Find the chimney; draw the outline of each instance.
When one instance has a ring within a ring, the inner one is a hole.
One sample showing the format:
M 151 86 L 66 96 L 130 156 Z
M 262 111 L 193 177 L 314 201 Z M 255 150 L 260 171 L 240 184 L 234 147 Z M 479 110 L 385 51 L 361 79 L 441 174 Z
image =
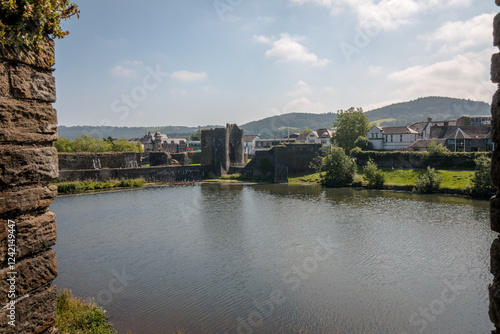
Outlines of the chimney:
M 427 122 L 430 123 L 432 122 L 432 117 L 429 116 L 427 119 Z
M 444 121 L 444 127 L 446 130 L 449 126 L 449 121 L 445 120 L 447 121 Z

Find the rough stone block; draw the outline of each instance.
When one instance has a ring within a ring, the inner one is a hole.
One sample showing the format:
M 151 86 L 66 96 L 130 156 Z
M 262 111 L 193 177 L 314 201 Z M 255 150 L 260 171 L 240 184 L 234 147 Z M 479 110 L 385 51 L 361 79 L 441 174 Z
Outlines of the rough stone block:
M 33 258 L 26 258 L 20 261 L 15 264 L 15 271 L 17 274 L 15 277 L 15 291 L 16 299 L 48 283 L 50 283 L 57 277 L 57 268 L 56 251 L 52 249 L 40 254 Z M 12 270 L 8 268 L 0 270 L 0 305 L 5 305 L 9 302 L 8 293 L 9 295 L 10 283 L 6 280 L 11 277 L 9 274 Z
M 493 45 L 496 46 L 500 47 L 500 13 L 495 16 L 493 24 Z
M 17 218 L 11 217 L 10 219 L 15 222 L 16 230 L 16 246 L 17 250 L 16 254 L 16 258 L 23 258 L 29 254 L 39 252 L 55 245 L 57 237 L 56 222 L 56 217 L 54 213 L 50 212 L 37 216 L 24 215 Z M 8 242 L 7 238 L 8 234 L 8 220 L 4 219 L 0 219 L 0 263 L 5 263 L 7 256 L 7 246 Z
M 0 97 L 9 97 L 10 95 L 10 84 L 8 67 L 6 64 L 0 63 Z
M 496 284 L 494 283 L 489 286 L 489 297 L 490 302 L 489 307 L 489 316 L 492 323 L 498 328 L 500 328 L 500 290 Z
M 500 0 L 495 0 L 496 5 L 500 6 Z
M 11 99 L 0 99 L 0 142 L 23 143 L 35 144 L 36 143 L 46 143 L 51 142 L 57 139 L 57 117 L 56 110 L 50 104 L 33 101 L 19 101 Z
M 8 323 L 9 319 L 7 318 L 8 310 L 4 309 L 0 310 L 0 334 L 25 333 L 36 334 L 40 334 L 50 329 L 55 324 L 57 307 L 56 301 L 57 291 L 55 286 L 50 285 L 30 295 L 26 298 L 17 301 L 16 306 L 16 325 L 14 333 L 12 328 Z
M 496 232 L 500 233 L 500 198 L 497 194 L 497 196 L 492 197 L 490 201 L 490 211 L 491 229 Z
M 19 66 L 11 68 L 9 72 L 10 77 L 11 91 L 13 97 L 23 99 L 31 99 L 32 95 L 31 94 L 31 69 L 27 66 L 23 65 L 19 65 Z
M 57 195 L 57 186 L 52 185 L 45 187 L 43 186 L 27 187 L 18 188 L 0 192 L 0 215 L 9 213 L 12 214 L 21 213 L 48 208 Z
M 491 107 L 492 119 L 492 140 L 496 143 L 500 143 L 500 90 L 497 90 L 492 99 Z
M 47 102 L 56 102 L 56 91 L 55 78 L 49 73 L 45 73 L 41 71 L 33 71 L 31 75 L 31 93 L 32 99 L 40 100 Z
M 35 48 L 31 46 L 13 47 L 0 47 L 0 59 L 9 61 L 15 63 L 20 63 L 48 70 L 52 70 L 52 66 L 54 65 L 55 49 L 55 45 L 54 41 L 46 37 L 42 42 L 42 53 L 41 55 L 36 52 Z
M 497 277 L 500 276 L 500 239 L 498 238 L 493 241 L 490 251 L 490 265 L 491 263 L 490 271 L 493 275 Z
M 9 145 L 0 146 L 0 190 L 10 187 L 36 183 L 42 181 L 49 181 L 58 177 L 58 159 L 56 147 L 47 147 L 37 148 Z
M 491 178 L 493 183 L 496 187 L 500 189 L 500 150 L 498 149 L 492 154 L 491 165 Z
M 500 83 L 500 53 L 495 53 L 497 54 L 493 54 L 491 60 L 491 67 L 490 69 L 491 81 L 495 83 Z

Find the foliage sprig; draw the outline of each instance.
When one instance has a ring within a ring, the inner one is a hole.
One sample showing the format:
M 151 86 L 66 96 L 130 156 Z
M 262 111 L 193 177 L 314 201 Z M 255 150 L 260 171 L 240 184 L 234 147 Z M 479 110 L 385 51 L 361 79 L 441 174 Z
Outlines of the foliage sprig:
M 0 43 L 4 46 L 35 46 L 39 54 L 42 50 L 41 41 L 46 34 L 53 38 L 63 38 L 70 33 L 62 29 L 61 22 L 76 14 L 78 18 L 80 12 L 77 5 L 68 0 L 0 0 Z

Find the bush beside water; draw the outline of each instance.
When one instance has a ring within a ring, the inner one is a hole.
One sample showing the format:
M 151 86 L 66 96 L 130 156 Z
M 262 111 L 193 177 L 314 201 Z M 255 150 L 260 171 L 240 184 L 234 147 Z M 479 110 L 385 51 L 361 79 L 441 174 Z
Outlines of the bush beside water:
M 146 181 L 142 178 L 138 179 L 126 180 L 125 179 L 119 180 L 110 180 L 103 182 L 98 182 L 90 180 L 82 181 L 62 182 L 56 183 L 58 188 L 58 192 L 62 194 L 72 194 L 95 190 L 103 190 L 115 188 L 132 188 L 141 187 L 145 185 Z

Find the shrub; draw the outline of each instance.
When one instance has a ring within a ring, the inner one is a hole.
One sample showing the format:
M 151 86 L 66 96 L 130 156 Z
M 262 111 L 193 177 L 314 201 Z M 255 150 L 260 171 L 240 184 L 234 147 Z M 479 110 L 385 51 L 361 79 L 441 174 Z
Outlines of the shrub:
M 365 183 L 363 179 L 363 178 L 358 175 L 355 175 L 352 184 L 352 186 L 357 187 L 362 187 L 366 184 Z
M 428 166 L 426 172 L 419 176 L 416 181 L 416 191 L 420 193 L 431 193 L 439 191 L 440 183 L 441 185 L 442 180 L 441 176 L 437 173 L 436 173 L 435 169 Z
M 321 183 L 326 186 L 339 187 L 351 184 L 353 181 L 356 170 L 356 164 L 347 156 L 342 148 L 336 147 L 331 150 L 331 151 L 323 160 L 323 167 L 326 172 L 325 174 L 322 174 Z
M 471 180 L 473 186 L 470 188 L 470 192 L 473 197 L 477 197 L 484 198 L 490 197 L 494 195 L 497 189 L 492 182 L 490 172 L 491 174 L 491 159 L 485 156 L 480 156 L 474 160 L 476 164 L 475 172 Z
M 437 144 L 435 140 L 432 140 L 428 147 L 427 151 L 428 153 L 428 158 L 431 159 L 433 158 L 446 156 L 448 152 L 448 150 L 445 146 L 441 144 Z
M 61 25 L 61 21 L 69 18 L 74 15 L 79 16 L 79 11 L 76 5 L 68 0 L 0 0 L 1 11 L 0 12 L 0 43 L 5 46 L 14 46 L 33 45 L 37 47 L 37 51 L 41 53 L 42 47 L 40 42 L 46 34 L 50 35 L 54 38 L 63 38 L 70 33 L 62 29 Z
M 361 153 L 362 151 L 363 150 L 359 147 L 357 147 L 353 148 L 350 152 L 350 155 L 354 157 L 355 157 Z
M 360 148 L 362 150 L 369 150 L 371 145 L 371 144 L 367 137 L 365 136 L 360 136 L 355 140 L 354 144 L 356 148 Z
M 105 313 L 105 311 L 94 303 L 93 300 L 86 301 L 80 298 L 74 297 L 70 290 L 61 290 L 57 298 L 57 320 L 55 326 L 61 334 L 71 334 L 75 333 L 88 334 L 94 333 L 107 334 L 119 334 L 116 330 L 113 329 L 112 324 L 108 322 L 108 318 Z
M 368 188 L 372 188 L 379 189 L 383 188 L 385 183 L 385 175 L 382 171 L 378 169 L 378 167 L 376 163 L 374 163 L 372 159 L 370 159 L 364 168 L 364 175 L 368 182 L 367 185 Z

